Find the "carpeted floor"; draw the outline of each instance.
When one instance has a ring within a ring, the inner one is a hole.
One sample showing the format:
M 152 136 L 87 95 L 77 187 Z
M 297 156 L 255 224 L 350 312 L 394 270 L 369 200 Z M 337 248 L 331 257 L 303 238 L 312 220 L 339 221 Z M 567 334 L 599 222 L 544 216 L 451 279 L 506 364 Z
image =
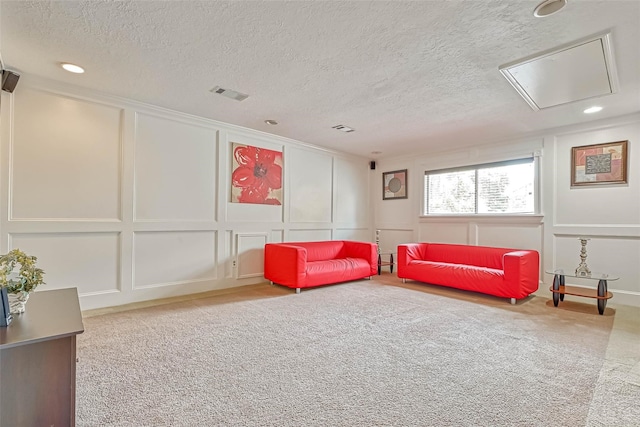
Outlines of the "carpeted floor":
M 267 285 L 258 290 L 86 318 L 84 334 L 78 336 L 77 399 L 77 426 L 572 426 L 585 426 L 604 359 L 614 317 L 609 308 L 605 316 L 554 308 L 547 298 L 533 297 L 514 306 L 501 299 L 416 285 L 386 284 L 382 278 L 306 290 L 296 296 L 291 290 Z

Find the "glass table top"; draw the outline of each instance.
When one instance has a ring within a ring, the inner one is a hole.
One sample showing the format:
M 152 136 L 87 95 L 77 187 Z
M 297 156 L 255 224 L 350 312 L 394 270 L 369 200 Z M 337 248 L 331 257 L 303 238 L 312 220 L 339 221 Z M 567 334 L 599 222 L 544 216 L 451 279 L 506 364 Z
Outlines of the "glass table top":
M 619 279 L 619 277 L 608 273 L 596 272 L 591 272 L 590 276 L 577 275 L 574 269 L 559 268 L 552 270 L 545 270 L 545 272 L 549 274 L 560 275 L 571 277 L 587 279 L 598 280 L 609 280 L 613 281 Z

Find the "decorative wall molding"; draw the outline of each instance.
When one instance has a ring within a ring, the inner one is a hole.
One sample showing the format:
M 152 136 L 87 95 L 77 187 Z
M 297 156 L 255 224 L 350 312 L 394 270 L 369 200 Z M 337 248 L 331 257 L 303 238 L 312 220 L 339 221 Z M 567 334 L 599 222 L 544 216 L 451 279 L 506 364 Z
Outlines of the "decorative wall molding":
M 262 248 L 269 239 L 285 241 L 293 234 L 321 231 L 323 239 L 339 226 L 348 236 L 350 227 L 356 227 L 362 235 L 370 235 L 369 212 L 369 194 L 362 195 L 361 183 L 343 182 L 338 189 L 348 201 L 354 194 L 361 198 L 354 212 L 342 213 L 341 221 L 290 223 L 288 215 L 287 189 L 306 179 L 306 173 L 296 173 L 285 164 L 283 185 L 285 192 L 282 207 L 239 204 L 230 208 L 228 195 L 231 163 L 231 142 L 235 141 L 283 150 L 285 163 L 290 159 L 289 152 L 295 152 L 302 164 L 313 163 L 319 156 L 332 164 L 328 178 L 333 183 L 337 172 L 345 176 L 359 175 L 369 159 L 321 148 L 286 138 L 173 111 L 56 82 L 23 76 L 21 90 L 11 94 L 3 92 L 0 129 L 0 197 L 3 207 L 11 204 L 10 182 L 15 167 L 11 160 L 13 123 L 37 96 L 20 100 L 20 112 L 14 111 L 15 100 L 30 90 L 50 96 L 55 105 L 56 99 L 86 102 L 110 108 L 98 110 L 97 123 L 107 123 L 113 108 L 119 111 L 119 125 L 108 125 L 109 133 L 118 136 L 118 166 L 110 170 L 117 174 L 119 201 L 107 205 L 117 218 L 84 217 L 47 215 L 34 210 L 28 218 L 8 218 L 9 209 L 0 209 L 0 253 L 11 249 L 11 235 L 27 236 L 21 239 L 27 251 L 39 234 L 53 236 L 70 233 L 79 238 L 105 233 L 117 236 L 101 259 L 108 259 L 108 273 L 99 283 L 94 280 L 94 269 L 89 262 L 75 270 L 72 283 L 53 269 L 50 278 L 53 286 L 78 286 L 82 309 L 91 309 L 263 282 Z M 151 171 L 165 178 L 188 182 L 184 175 L 193 172 L 193 163 L 176 166 L 176 162 L 166 163 L 173 149 L 186 141 L 191 143 L 191 156 L 200 151 L 198 144 L 206 140 L 207 156 L 196 156 L 197 160 L 206 159 L 205 175 L 214 174 L 205 180 L 212 183 L 206 197 L 213 197 L 213 208 L 206 210 L 206 218 L 188 218 L 187 204 L 204 196 L 195 190 L 182 202 L 185 209 L 172 209 L 166 200 L 173 198 L 170 186 L 149 184 L 141 191 L 154 192 L 152 216 L 134 218 L 134 212 L 141 194 L 133 191 L 140 177 L 140 156 L 161 156 L 161 162 Z M 154 128 L 156 123 L 165 124 L 172 132 L 181 134 L 174 137 L 165 132 L 140 134 L 141 126 Z M 334 186 L 329 186 L 328 218 L 336 219 Z M 64 254 L 57 252 L 45 256 L 47 262 L 64 264 Z M 145 153 L 136 155 L 142 137 L 147 138 Z M 87 120 L 79 124 L 94 133 L 100 131 Z M 105 199 L 97 187 L 91 198 Z M 157 241 L 143 236 L 166 236 Z M 42 149 L 37 155 L 56 154 Z M 183 248 L 174 254 L 169 253 L 174 247 Z M 338 168 L 356 168 L 344 172 Z M 363 179 L 368 185 L 368 173 Z M 95 156 L 88 161 L 98 161 Z M 195 259 L 195 267 L 189 263 Z
M 10 96 L 10 133 L 2 136 L 8 141 L 8 190 L 9 220 L 70 219 L 121 220 L 122 192 L 122 164 L 124 111 L 121 107 L 69 96 L 59 96 L 44 90 L 33 89 L 27 86 L 20 90 L 20 97 Z M 44 180 L 34 175 L 33 170 L 45 176 Z M 98 158 L 87 158 L 90 153 Z M 55 127 L 59 128 L 57 132 L 51 130 Z
M 117 232 L 99 232 L 95 231 L 81 232 L 65 232 L 50 230 L 46 232 L 9 233 L 6 237 L 9 249 L 20 248 L 29 254 L 38 256 L 38 266 L 45 271 L 45 285 L 41 290 L 77 287 L 80 294 L 103 293 L 118 293 L 123 290 L 120 271 L 120 247 L 123 233 Z
M 288 202 L 287 208 L 289 221 L 293 223 L 331 223 L 334 219 L 335 214 L 334 195 L 334 162 L 332 157 L 324 153 L 313 153 L 304 149 L 292 148 L 287 151 L 285 158 L 285 171 L 299 178 L 289 181 L 289 185 L 285 192 L 285 197 Z
M 133 147 L 134 163 L 134 210 L 133 215 L 135 221 L 205 221 L 214 220 L 216 215 L 215 210 L 218 173 L 217 151 L 218 129 L 210 126 L 195 125 L 181 120 L 176 120 L 153 115 L 136 113 Z
M 173 286 L 204 282 L 213 282 L 217 276 L 217 231 L 184 230 L 167 230 L 165 231 L 137 231 L 133 233 L 132 270 L 132 290 Z
M 268 243 L 268 232 L 257 232 L 255 233 L 235 233 L 236 249 L 235 255 L 236 269 L 236 278 L 241 279 L 257 277 L 263 276 L 264 272 L 264 260 L 263 249 L 265 244 Z
M 607 224 L 557 224 L 552 227 L 553 236 L 578 236 L 619 238 L 640 238 L 640 225 L 626 224 L 613 225 Z

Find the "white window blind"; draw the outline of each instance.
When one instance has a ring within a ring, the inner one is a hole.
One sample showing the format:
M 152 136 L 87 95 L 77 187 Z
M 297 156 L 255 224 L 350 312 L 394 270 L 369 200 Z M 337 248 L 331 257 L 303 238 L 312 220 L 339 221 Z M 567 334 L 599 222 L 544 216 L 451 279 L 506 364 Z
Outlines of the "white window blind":
M 425 187 L 424 214 L 479 214 L 534 213 L 535 207 L 535 171 L 533 158 L 523 159 L 468 167 L 425 172 Z

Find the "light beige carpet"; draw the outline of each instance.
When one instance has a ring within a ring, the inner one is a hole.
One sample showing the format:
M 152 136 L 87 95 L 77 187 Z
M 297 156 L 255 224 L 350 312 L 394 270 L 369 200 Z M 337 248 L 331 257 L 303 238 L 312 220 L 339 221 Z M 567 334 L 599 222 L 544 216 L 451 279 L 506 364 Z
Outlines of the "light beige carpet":
M 86 332 L 78 337 L 77 400 L 78 426 L 584 426 L 607 346 L 613 320 L 610 309 L 602 316 L 576 311 L 555 309 L 548 299 L 534 297 L 513 307 L 505 300 L 459 292 L 441 291 L 415 285 L 396 286 L 368 280 L 307 290 L 298 295 L 287 289 L 265 285 L 264 291 L 183 302 L 84 319 Z

